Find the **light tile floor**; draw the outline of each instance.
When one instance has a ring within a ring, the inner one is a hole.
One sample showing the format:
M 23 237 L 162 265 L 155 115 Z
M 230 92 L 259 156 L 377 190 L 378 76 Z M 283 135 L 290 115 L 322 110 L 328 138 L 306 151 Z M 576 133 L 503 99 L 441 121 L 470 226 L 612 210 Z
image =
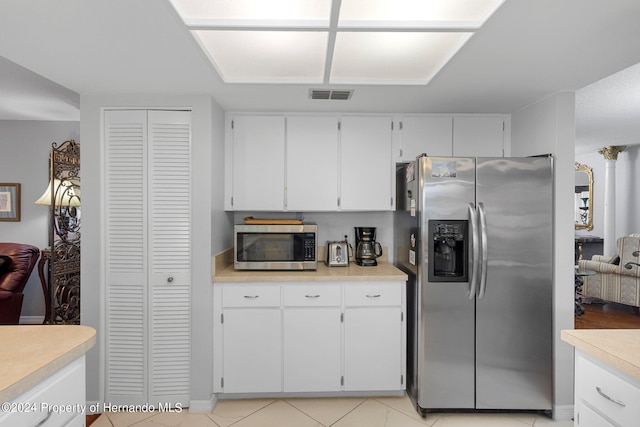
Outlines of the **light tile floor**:
M 161 427 L 165 426 L 178 427 L 356 427 L 524 427 L 573 427 L 573 421 L 554 421 L 544 416 L 533 414 L 429 414 L 426 419 L 421 418 L 414 409 L 408 397 L 382 397 L 378 398 L 317 398 L 227 400 L 219 401 L 210 413 L 191 413 L 186 409 L 179 413 L 125 413 L 104 413 L 90 427 Z

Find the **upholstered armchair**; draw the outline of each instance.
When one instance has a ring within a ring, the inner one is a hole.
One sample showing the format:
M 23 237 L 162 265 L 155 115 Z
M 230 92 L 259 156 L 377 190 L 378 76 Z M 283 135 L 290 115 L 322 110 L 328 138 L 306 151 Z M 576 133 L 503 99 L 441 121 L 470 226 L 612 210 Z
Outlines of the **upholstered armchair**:
M 622 237 L 617 240 L 618 255 L 611 258 L 600 255 L 594 255 L 591 260 L 579 260 L 579 268 L 583 270 L 592 270 L 597 274 L 584 277 L 582 292 L 583 296 L 593 297 L 636 307 L 640 307 L 640 268 L 638 264 L 640 260 L 640 234 L 633 234 L 629 236 Z
M 24 295 L 22 292 L 39 257 L 39 249 L 31 245 L 15 243 L 0 243 L 0 324 L 18 324 L 19 322 Z

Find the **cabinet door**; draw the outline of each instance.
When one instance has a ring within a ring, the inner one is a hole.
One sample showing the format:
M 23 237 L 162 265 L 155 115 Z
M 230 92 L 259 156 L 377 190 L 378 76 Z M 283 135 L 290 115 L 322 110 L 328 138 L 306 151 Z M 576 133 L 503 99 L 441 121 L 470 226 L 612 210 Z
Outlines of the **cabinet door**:
M 429 116 L 425 117 L 406 117 L 402 119 L 401 133 L 402 143 L 402 148 L 401 161 L 413 161 L 418 156 L 424 153 L 430 156 L 441 156 L 445 157 L 453 155 L 453 118 L 449 116 Z
M 349 391 L 359 391 L 400 390 L 404 388 L 402 374 L 402 313 L 400 307 L 354 307 L 345 309 L 344 329 L 345 333 L 345 381 L 344 390 Z
M 340 204 L 341 210 L 365 210 L 380 211 L 391 210 L 393 204 L 391 187 L 394 170 L 391 159 L 392 133 L 392 121 L 390 117 L 377 117 L 345 117 L 341 118 L 340 165 L 341 176 L 340 189 Z
M 285 175 L 285 119 L 281 116 L 235 116 L 233 120 L 233 179 L 232 188 L 233 198 L 232 205 L 234 210 L 245 210 L 282 211 L 284 207 Z
M 287 307 L 284 312 L 284 392 L 311 392 L 334 391 L 340 390 L 341 364 L 341 336 L 340 307 L 327 307 L 321 308 L 311 307 L 295 308 Z
M 453 156 L 464 157 L 473 157 L 477 156 L 488 157 L 504 157 L 504 118 L 492 116 L 460 116 L 453 119 Z
M 575 415 L 575 427 L 614 427 L 614 424 L 608 421 L 604 418 L 597 412 L 584 403 L 584 402 L 580 400 L 575 402 L 576 406 Z
M 338 121 L 336 117 L 287 117 L 287 154 L 286 158 L 287 166 L 287 176 L 286 209 L 290 211 L 337 211 L 338 195 Z
M 252 308 L 248 309 L 224 309 L 223 335 L 223 389 L 225 393 L 241 393 L 282 392 L 282 333 L 281 310 L 277 308 Z

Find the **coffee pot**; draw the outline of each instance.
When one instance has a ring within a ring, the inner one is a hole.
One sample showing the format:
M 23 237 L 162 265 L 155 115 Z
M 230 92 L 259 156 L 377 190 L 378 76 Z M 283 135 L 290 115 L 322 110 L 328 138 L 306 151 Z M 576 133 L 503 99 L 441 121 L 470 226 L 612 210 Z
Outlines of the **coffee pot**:
M 376 266 L 377 264 L 376 258 L 380 257 L 382 254 L 382 248 L 380 243 L 376 242 L 376 227 L 355 227 L 355 240 L 356 244 L 355 257 L 356 264 L 363 266 Z

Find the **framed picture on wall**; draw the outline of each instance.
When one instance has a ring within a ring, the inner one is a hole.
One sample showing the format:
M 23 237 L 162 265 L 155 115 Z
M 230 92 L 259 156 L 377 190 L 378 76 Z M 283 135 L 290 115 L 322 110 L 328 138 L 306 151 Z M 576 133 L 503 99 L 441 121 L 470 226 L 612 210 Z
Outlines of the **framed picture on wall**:
M 20 221 L 20 183 L 0 183 L 0 221 Z

